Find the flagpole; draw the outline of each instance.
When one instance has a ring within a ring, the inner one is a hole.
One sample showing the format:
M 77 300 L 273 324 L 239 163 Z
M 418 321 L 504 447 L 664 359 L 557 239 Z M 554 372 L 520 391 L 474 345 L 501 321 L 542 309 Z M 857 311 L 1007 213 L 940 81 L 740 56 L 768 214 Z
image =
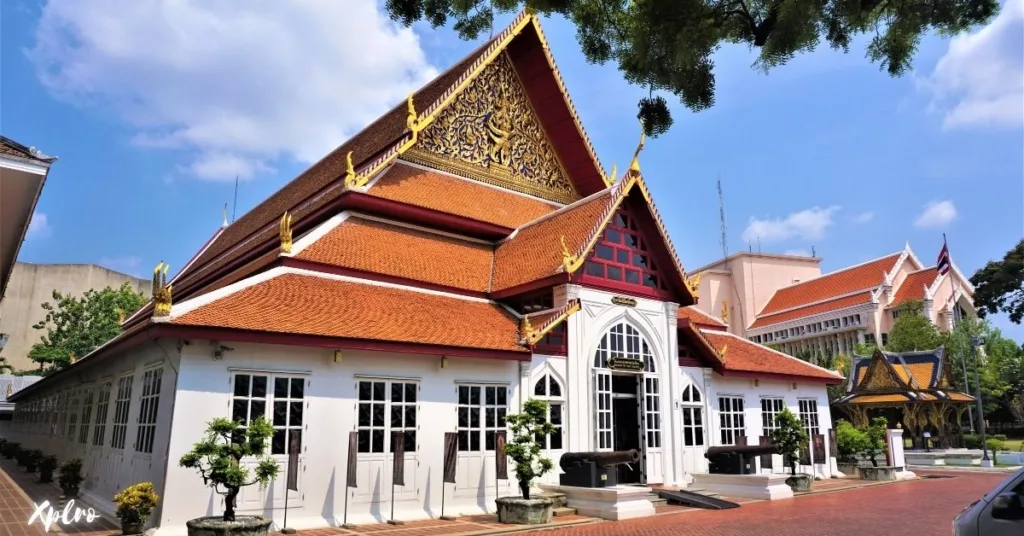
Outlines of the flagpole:
M 952 297 L 955 299 L 956 289 L 953 282 L 954 278 L 951 256 L 949 252 L 947 237 L 943 232 L 943 248 L 945 252 L 946 261 L 949 265 L 947 273 L 949 275 L 951 292 Z M 970 392 L 971 388 L 970 381 L 966 365 L 967 355 L 961 355 L 961 360 L 966 391 Z M 973 409 L 969 404 L 968 408 L 970 427 L 970 431 L 972 435 L 976 433 L 973 415 Z M 956 309 L 954 307 L 954 318 Z M 941 262 L 941 258 L 938 260 Z

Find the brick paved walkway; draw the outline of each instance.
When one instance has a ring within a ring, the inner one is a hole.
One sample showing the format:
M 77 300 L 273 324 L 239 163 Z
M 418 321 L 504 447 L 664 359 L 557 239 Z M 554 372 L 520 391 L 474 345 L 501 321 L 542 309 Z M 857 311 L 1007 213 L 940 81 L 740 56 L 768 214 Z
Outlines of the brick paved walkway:
M 936 536 L 950 534 L 952 520 L 959 511 L 1006 478 L 1006 474 L 983 474 L 960 472 L 935 472 L 931 474 L 951 477 L 882 484 L 830 493 L 816 493 L 789 500 L 756 502 L 745 504 L 738 509 L 715 511 L 689 509 L 679 513 L 613 523 L 603 523 L 543 532 L 544 536 L 825 536 Z
M 41 504 L 47 500 L 59 514 L 64 508 L 58 504 L 62 492 L 56 484 L 39 484 L 38 473 L 28 474 L 12 460 L 2 459 L 0 463 L 0 536 L 40 536 L 46 533 L 41 522 L 37 519 L 31 526 L 27 524 L 35 509 L 32 503 Z M 83 521 L 71 526 L 54 523 L 50 528 L 49 533 L 73 534 L 77 536 L 105 536 L 120 535 L 118 520 L 101 517 L 88 524 Z M 85 509 L 90 506 L 81 500 L 75 500 L 75 507 Z

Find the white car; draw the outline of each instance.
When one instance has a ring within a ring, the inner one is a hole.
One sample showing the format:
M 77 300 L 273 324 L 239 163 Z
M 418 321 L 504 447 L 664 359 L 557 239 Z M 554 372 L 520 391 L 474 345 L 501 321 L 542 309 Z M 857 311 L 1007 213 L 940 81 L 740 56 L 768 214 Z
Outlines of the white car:
M 976 501 L 960 512 L 953 522 L 953 536 L 1019 536 L 1024 534 L 1024 468 L 1021 468 L 980 499 Z

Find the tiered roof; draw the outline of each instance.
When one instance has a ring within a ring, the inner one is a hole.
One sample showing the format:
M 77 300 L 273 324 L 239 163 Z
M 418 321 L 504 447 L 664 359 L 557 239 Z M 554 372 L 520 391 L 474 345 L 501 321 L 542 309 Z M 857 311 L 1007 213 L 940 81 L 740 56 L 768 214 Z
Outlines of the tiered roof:
M 848 394 L 837 403 L 855 405 L 894 405 L 917 402 L 950 402 L 961 403 L 974 401 L 973 396 L 953 391 L 950 383 L 951 365 L 942 347 L 930 351 L 895 353 L 878 350 L 871 356 L 855 356 L 851 376 L 847 383 Z
M 619 177 L 603 175 L 562 84 L 534 15 L 523 14 L 509 27 L 237 221 L 218 230 L 190 262 L 168 283 L 165 270 L 154 273 L 153 301 L 126 321 L 123 334 L 93 354 L 163 335 L 310 346 L 529 360 L 534 345 L 581 308 L 578 301 L 555 303 L 552 309 L 522 315 L 500 302 L 570 282 L 587 282 L 584 268 L 602 244 L 623 258 L 623 284 L 632 283 L 637 296 L 656 296 L 682 305 L 680 330 L 700 343 L 708 364 L 725 373 L 777 374 L 837 382 L 838 376 L 724 334 L 708 334 L 701 330 L 725 328 L 722 321 L 692 312 L 696 297 L 647 189 L 635 155 L 629 170 Z M 605 230 L 614 220 L 617 230 Z

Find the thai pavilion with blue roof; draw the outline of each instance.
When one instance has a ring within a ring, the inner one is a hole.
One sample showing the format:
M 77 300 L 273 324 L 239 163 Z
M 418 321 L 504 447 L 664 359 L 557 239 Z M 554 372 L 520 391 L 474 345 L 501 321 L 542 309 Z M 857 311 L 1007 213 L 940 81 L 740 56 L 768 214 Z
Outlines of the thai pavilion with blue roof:
M 857 426 L 867 426 L 871 417 L 881 414 L 892 415 L 891 410 L 898 410 L 903 427 L 912 440 L 915 448 L 921 446 L 922 433 L 929 430 L 942 447 L 961 445 L 963 433 L 960 425 L 963 414 L 975 398 L 967 394 L 955 391 L 950 382 L 953 367 L 943 347 L 932 350 L 902 353 L 894 353 L 876 350 L 872 356 L 855 356 L 847 384 L 847 395 L 836 402 Z

